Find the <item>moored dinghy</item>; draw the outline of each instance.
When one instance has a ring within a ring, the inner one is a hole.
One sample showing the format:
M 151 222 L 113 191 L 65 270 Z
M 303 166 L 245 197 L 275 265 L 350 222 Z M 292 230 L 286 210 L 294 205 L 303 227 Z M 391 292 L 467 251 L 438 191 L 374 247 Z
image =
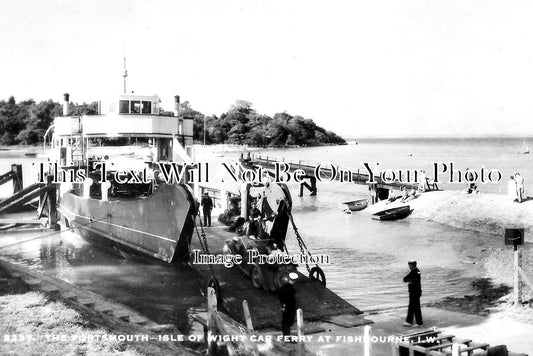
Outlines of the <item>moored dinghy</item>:
M 402 206 L 394 208 L 387 209 L 373 214 L 372 219 L 376 220 L 385 221 L 396 220 L 405 218 L 410 215 L 412 211 L 408 205 L 406 206 Z
M 366 199 L 360 199 L 353 201 L 345 202 L 342 204 L 346 204 L 348 209 L 351 211 L 359 211 L 365 209 L 368 205 L 368 200 Z

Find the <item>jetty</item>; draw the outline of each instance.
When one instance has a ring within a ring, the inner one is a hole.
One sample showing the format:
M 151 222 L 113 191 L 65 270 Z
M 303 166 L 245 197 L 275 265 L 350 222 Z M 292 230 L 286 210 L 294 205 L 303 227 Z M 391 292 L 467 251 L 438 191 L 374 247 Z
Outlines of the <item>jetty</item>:
M 312 197 L 318 193 L 317 181 L 334 181 L 342 183 L 351 183 L 359 185 L 367 185 L 369 189 L 372 204 L 388 198 L 389 191 L 393 189 L 399 190 L 403 187 L 410 189 L 419 189 L 419 183 L 403 183 L 396 180 L 392 181 L 387 181 L 383 179 L 381 175 L 377 175 L 371 176 L 367 169 L 363 169 L 351 170 L 333 165 L 323 166 L 319 164 L 313 165 L 299 162 L 288 161 L 267 156 L 255 155 L 251 155 L 245 158 L 241 156 L 241 163 L 253 167 L 261 167 L 273 171 L 283 169 L 293 173 L 297 170 L 304 172 L 300 177 L 304 179 L 300 184 L 299 196 L 303 196 L 304 188 L 308 190 Z M 438 190 L 438 186 L 431 182 L 426 178 L 426 190 Z

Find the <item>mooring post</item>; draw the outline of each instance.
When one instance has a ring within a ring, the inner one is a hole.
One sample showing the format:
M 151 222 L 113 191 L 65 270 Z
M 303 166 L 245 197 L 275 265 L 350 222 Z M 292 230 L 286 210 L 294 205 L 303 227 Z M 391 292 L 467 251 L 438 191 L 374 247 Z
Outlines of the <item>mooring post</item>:
M 316 177 L 312 176 L 310 179 L 311 185 L 311 196 L 316 196 L 317 192 L 317 188 L 316 181 L 317 181 Z
M 248 333 L 252 333 L 254 331 L 253 329 L 253 325 L 250 312 L 247 301 L 245 299 L 242 304 L 243 306 L 243 310 L 246 322 L 247 329 Z
M 20 164 L 12 164 L 11 167 L 12 172 L 16 175 L 13 178 L 13 193 L 17 193 L 19 191 L 23 189 L 23 184 L 22 165 Z
M 522 251 L 518 249 L 518 245 L 514 245 L 514 306 L 522 306 L 522 286 L 521 279 L 520 270 L 522 266 Z
M 250 312 L 247 301 L 243 300 L 242 306 L 243 305 L 244 318 L 245 317 L 248 336 L 249 338 L 254 332 L 253 325 Z M 253 355 L 255 356 L 259 356 L 259 351 L 257 345 L 257 343 L 252 341 L 251 343 L 251 347 L 253 351 Z
M 375 204 L 376 202 L 376 189 L 375 184 L 370 184 L 369 186 L 370 200 L 371 204 Z
M 309 179 L 310 183 L 310 184 L 304 181 L 300 182 L 300 186 L 299 197 L 303 196 L 303 191 L 304 187 L 308 190 L 310 191 L 310 196 L 316 196 L 317 194 L 317 186 L 316 181 L 317 181 L 316 177 L 308 175 L 304 175 L 306 176 L 302 176 L 302 178 Z
M 452 356 L 460 356 L 460 344 L 456 343 L 453 343 L 452 346 Z
M 303 312 L 301 308 L 297 309 L 297 321 L 298 343 L 298 355 L 300 356 L 304 356 L 305 352 L 305 349 L 304 342 L 302 342 L 304 335 L 304 329 Z
M 208 344 L 207 355 L 213 355 L 216 348 L 216 341 L 211 337 L 214 333 L 216 325 L 216 320 L 215 322 L 217 307 L 217 300 L 215 291 L 213 287 L 208 287 L 207 290 L 208 307 L 207 326 L 208 332 L 208 336 L 207 340 Z

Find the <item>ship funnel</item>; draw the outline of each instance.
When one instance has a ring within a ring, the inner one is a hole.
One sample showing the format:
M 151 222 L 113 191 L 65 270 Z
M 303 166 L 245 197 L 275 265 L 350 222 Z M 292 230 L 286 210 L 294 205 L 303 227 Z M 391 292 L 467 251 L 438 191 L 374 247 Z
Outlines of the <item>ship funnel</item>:
M 175 116 L 179 116 L 179 111 L 180 97 L 179 95 L 175 95 L 174 100 L 174 114 Z
M 69 114 L 69 94 L 67 93 L 64 94 L 63 111 L 63 116 L 68 116 Z

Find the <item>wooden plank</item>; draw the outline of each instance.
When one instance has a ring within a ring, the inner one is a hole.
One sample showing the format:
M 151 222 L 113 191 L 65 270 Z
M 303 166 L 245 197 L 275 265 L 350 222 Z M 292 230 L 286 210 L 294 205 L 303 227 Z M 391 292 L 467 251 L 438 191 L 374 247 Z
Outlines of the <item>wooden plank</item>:
M 19 224 L 38 224 L 42 225 L 47 223 L 47 219 L 26 219 L 6 218 L 0 218 L 0 224 L 8 224 L 12 225 Z
M 1 175 L 0 176 L 0 185 L 1 185 L 9 181 L 15 177 L 16 175 L 14 172 L 10 171 Z
M 40 186 L 37 184 L 32 185 L 33 189 L 25 192 L 23 190 L 15 194 L 9 198 L 1 202 L 0 203 L 0 212 L 3 212 L 13 207 L 21 205 L 26 203 L 36 198 L 45 192 L 50 187 Z

